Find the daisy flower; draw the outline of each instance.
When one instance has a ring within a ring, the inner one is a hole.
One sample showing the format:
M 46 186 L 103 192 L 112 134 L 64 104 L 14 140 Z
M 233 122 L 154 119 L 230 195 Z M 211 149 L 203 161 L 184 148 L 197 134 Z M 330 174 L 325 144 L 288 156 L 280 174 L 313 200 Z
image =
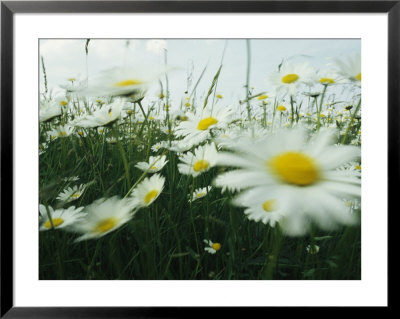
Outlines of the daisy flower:
M 196 114 L 189 112 L 185 113 L 189 120 L 180 122 L 176 128 L 174 133 L 176 137 L 185 137 L 181 142 L 184 144 L 192 146 L 197 145 L 207 139 L 211 138 L 210 132 L 212 129 L 219 128 L 224 128 L 229 123 L 230 119 L 234 112 L 232 107 L 221 106 L 215 105 L 213 109 L 209 108 L 199 110 Z
M 361 84 L 361 58 L 359 54 L 354 54 L 354 57 L 352 58 L 348 56 L 346 57 L 345 61 L 344 61 L 334 58 L 331 59 L 335 68 L 335 70 L 340 78 L 347 81 L 353 82 L 359 85 Z
M 84 218 L 74 225 L 74 230 L 82 235 L 76 239 L 76 242 L 89 239 L 99 238 L 119 228 L 129 221 L 134 215 L 132 203 L 127 199 L 121 199 L 116 196 L 107 199 L 105 198 L 98 199 L 88 206 L 83 209 L 86 214 Z
M 315 81 L 315 69 L 307 63 L 298 64 L 294 65 L 290 63 L 287 63 L 281 66 L 280 70 L 272 74 L 269 79 L 269 85 L 275 88 L 276 93 L 280 93 L 294 95 L 299 87 L 304 84 L 308 85 L 312 85 Z
M 163 148 L 165 144 L 164 140 L 163 142 L 161 142 L 154 144 L 151 148 L 152 152 L 157 152 L 162 148 Z
M 325 85 L 329 85 L 336 84 L 341 82 L 340 78 L 339 78 L 337 73 L 333 71 L 325 70 L 326 71 L 319 72 L 316 77 L 318 83 Z
M 204 248 L 205 251 L 211 254 L 214 254 L 221 249 L 221 244 L 217 242 L 215 243 L 214 243 L 210 240 L 204 239 L 203 242 L 208 246 Z
M 61 125 L 54 129 L 46 133 L 49 136 L 50 140 L 54 140 L 59 137 L 66 137 L 72 134 L 74 130 L 74 127 L 71 126 L 67 124 L 65 125 Z
M 192 202 L 196 200 L 204 197 L 211 191 L 212 187 L 213 186 L 206 186 L 208 187 L 200 188 L 196 189 L 193 193 L 192 196 Z
M 165 166 L 168 161 L 165 155 L 161 155 L 163 156 L 154 156 L 156 157 L 150 156 L 150 157 L 148 162 L 139 162 L 134 166 L 143 171 L 147 171 L 151 173 L 154 173 L 159 171 Z
M 275 200 L 280 211 L 284 212 L 284 217 L 280 223 L 284 231 L 291 236 L 303 235 L 309 230 L 312 220 L 322 228 L 328 230 L 340 224 L 351 224 L 355 222 L 354 216 L 347 214 L 342 198 L 360 197 L 360 172 L 336 170 L 343 164 L 360 157 L 360 147 L 343 145 L 339 147 L 331 145 L 332 135 L 329 131 L 321 132 L 311 139 L 307 141 L 304 129 L 296 129 L 278 131 L 275 136 L 269 136 L 252 143 L 239 143 L 232 147 L 235 153 L 218 153 L 218 165 L 239 167 L 239 169 L 222 174 L 214 182 L 217 187 L 236 187 L 244 189 L 249 188 L 253 190 L 252 196 L 264 199 L 266 195 Z
M 180 159 L 181 163 L 178 164 L 178 169 L 181 174 L 187 175 L 191 175 L 195 177 L 207 171 L 211 168 L 215 166 L 217 162 L 217 150 L 215 145 L 216 144 L 212 143 L 197 147 L 194 151 L 194 154 L 190 152 L 184 154 Z
M 145 178 L 132 192 L 131 195 L 132 201 L 136 206 L 141 207 L 146 207 L 152 204 L 158 197 L 161 193 L 164 187 L 165 178 L 157 174 L 155 174 L 149 178 Z
M 81 91 L 87 87 L 87 79 L 83 77 L 79 76 L 75 76 L 68 78 L 64 83 L 59 85 L 62 88 L 68 92 L 77 92 Z
M 84 95 L 91 96 L 128 96 L 138 92 L 147 88 L 151 82 L 157 79 L 162 73 L 153 66 L 151 65 L 135 65 L 137 66 L 123 67 L 116 67 L 102 72 L 89 80 L 89 87 L 80 93 Z
M 75 124 L 78 126 L 86 128 L 92 128 L 101 126 L 105 126 L 119 119 L 124 103 L 123 99 L 118 99 L 110 104 L 104 104 L 102 107 L 91 114 L 86 116 Z
M 80 138 L 82 137 L 86 137 L 87 135 L 86 131 L 84 129 L 80 128 L 78 130 L 77 128 L 76 135 L 76 136 Z
M 306 250 L 309 254 L 317 254 L 319 252 L 320 248 L 318 245 L 309 245 L 311 244 L 307 245 Z
M 81 197 L 81 196 L 85 190 L 86 186 L 87 185 L 82 184 L 78 187 L 79 186 L 75 186 L 72 188 L 70 187 L 64 190 L 58 195 L 56 199 L 67 203 L 75 200 Z
M 244 212 L 248 219 L 257 222 L 261 221 L 263 223 L 267 225 L 268 224 L 272 227 L 283 218 L 284 214 L 280 208 L 277 202 L 274 198 L 270 198 L 268 195 L 260 196 L 263 190 L 256 188 L 252 188 L 246 191 L 245 191 L 236 197 L 233 202 L 236 206 L 241 206 L 246 208 Z
M 72 206 L 66 209 L 59 209 L 55 210 L 50 206 L 48 206 L 49 213 L 51 217 L 51 222 L 44 205 L 40 204 L 39 209 L 40 215 L 39 219 L 41 225 L 39 229 L 42 231 L 51 229 L 53 224 L 55 229 L 60 229 L 68 227 L 75 224 L 81 220 L 84 216 L 83 211 L 84 207 L 75 208 L 75 206 Z

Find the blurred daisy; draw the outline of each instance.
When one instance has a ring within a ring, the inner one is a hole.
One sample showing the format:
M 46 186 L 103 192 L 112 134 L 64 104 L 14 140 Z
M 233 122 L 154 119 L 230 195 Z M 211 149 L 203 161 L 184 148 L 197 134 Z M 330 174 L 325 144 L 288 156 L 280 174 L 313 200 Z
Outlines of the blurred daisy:
M 72 206 L 66 209 L 59 209 L 55 210 L 50 206 L 48 206 L 49 213 L 51 218 L 51 222 L 50 220 L 45 206 L 40 204 L 39 208 L 40 216 L 40 231 L 48 230 L 52 228 L 52 223 L 55 229 L 65 228 L 69 226 L 73 225 L 81 220 L 84 216 L 83 211 L 84 207 L 75 208 L 75 206 Z
M 194 150 L 194 154 L 190 152 L 184 154 L 180 159 L 181 163 L 178 164 L 178 169 L 181 174 L 187 175 L 191 175 L 195 177 L 207 171 L 211 168 L 215 166 L 217 162 L 217 152 L 215 144 L 213 143 L 198 147 Z
M 77 92 L 81 91 L 87 87 L 87 79 L 83 77 L 79 76 L 73 76 L 71 77 L 66 79 L 64 83 L 60 84 L 59 86 L 68 92 Z
M 214 182 L 217 187 L 227 187 L 252 188 L 255 193 L 251 196 L 263 198 L 267 195 L 278 203 L 280 211 L 284 212 L 285 217 L 280 224 L 288 235 L 303 235 L 309 230 L 312 220 L 322 228 L 328 230 L 333 228 L 339 224 L 351 224 L 355 222 L 354 216 L 347 214 L 342 198 L 356 198 L 360 196 L 360 173 L 353 171 L 340 171 L 336 169 L 347 162 L 360 157 L 360 148 L 346 145 L 338 147 L 331 144 L 332 136 L 329 131 L 321 132 L 311 140 L 307 141 L 305 131 L 298 129 L 278 131 L 275 136 L 270 136 L 252 143 L 239 143 L 231 147 L 236 153 L 218 153 L 218 165 L 239 167 L 239 169 L 222 174 Z
M 154 144 L 151 148 L 151 149 L 153 152 L 157 152 L 162 148 L 163 148 L 165 144 L 163 143 L 165 142 L 161 142 Z
M 165 166 L 168 161 L 165 155 L 161 155 L 163 156 L 154 156 L 156 157 L 150 156 L 150 157 L 148 162 L 140 162 L 135 165 L 135 167 L 143 171 L 147 171 L 151 173 L 154 173 L 159 171 Z
M 209 108 L 199 110 L 196 114 L 189 112 L 185 113 L 189 120 L 180 122 L 175 131 L 175 136 L 184 138 L 181 142 L 184 144 L 194 146 L 211 137 L 210 133 L 211 129 L 218 128 L 222 128 L 226 126 L 229 122 L 234 111 L 232 107 L 220 106 L 215 105 L 213 109 Z
M 44 122 L 62 114 L 61 107 L 61 105 L 55 101 L 47 101 L 41 100 L 40 103 L 39 114 L 39 118 L 40 122 Z
M 317 254 L 319 252 L 320 248 L 319 246 L 315 245 L 310 245 L 310 244 L 306 247 L 306 251 L 310 254 Z
M 110 104 L 106 104 L 96 111 L 80 120 L 76 125 L 81 127 L 88 128 L 92 128 L 101 126 L 105 126 L 115 121 L 120 118 L 121 113 L 124 103 L 123 99 L 118 99 Z
M 50 140 L 54 140 L 57 138 L 62 137 L 66 137 L 72 134 L 75 128 L 67 124 L 65 125 L 61 125 L 54 129 L 48 132 L 47 133 L 47 134 L 50 139 Z
M 156 69 L 154 65 L 138 65 L 134 66 L 126 67 L 116 67 L 102 72 L 91 79 L 89 79 L 89 87 L 80 93 L 81 94 L 91 96 L 128 96 L 146 89 L 150 83 L 158 78 L 163 73 Z
M 211 191 L 212 187 L 213 186 L 206 186 L 208 187 L 200 188 L 196 189 L 193 193 L 192 196 L 192 202 L 196 200 L 204 197 Z
M 298 88 L 302 85 L 312 85 L 315 81 L 315 69 L 307 63 L 298 64 L 294 65 L 290 63 L 287 63 L 281 66 L 280 70 L 274 73 L 270 76 L 269 81 L 270 86 L 274 87 L 277 93 L 281 93 L 293 95 L 296 93 Z
M 204 248 L 205 251 L 211 254 L 214 254 L 221 249 L 221 244 L 217 242 L 215 243 L 214 243 L 210 240 L 208 240 L 204 239 L 203 242 L 208 246 Z
M 318 73 L 316 78 L 319 83 L 325 85 L 329 85 L 336 84 L 339 82 L 341 82 L 339 78 L 337 73 L 333 71 L 329 71 L 327 70 Z
M 344 61 L 340 60 L 336 58 L 331 58 L 332 61 L 336 71 L 338 75 L 342 80 L 346 80 L 360 85 L 361 83 L 361 56 L 358 54 L 354 54 L 354 57 L 347 56 Z
M 81 197 L 81 196 L 85 190 L 86 186 L 83 184 L 82 184 L 79 186 L 69 187 L 59 194 L 56 199 L 67 203 L 75 200 Z
M 48 148 L 49 144 L 47 143 L 43 143 L 39 144 L 39 155 L 41 155 L 45 153 Z
M 165 178 L 159 175 L 160 174 L 155 174 L 149 178 L 145 178 L 132 192 L 131 195 L 132 201 L 135 206 L 142 207 L 146 207 L 152 204 L 158 197 L 161 193 L 164 187 Z
M 268 224 L 272 227 L 283 218 L 284 214 L 281 210 L 278 204 L 276 199 L 271 198 L 267 195 L 261 195 L 264 190 L 256 188 L 252 188 L 246 191 L 245 191 L 236 197 L 233 202 L 237 206 L 247 207 L 244 212 L 248 219 L 257 222 L 261 221 L 263 223 L 267 225 Z
M 119 228 L 129 221 L 134 215 L 132 206 L 129 199 L 121 199 L 116 196 L 109 198 L 102 198 L 95 201 L 91 204 L 83 209 L 86 214 L 85 218 L 74 224 L 74 230 L 82 235 L 76 239 L 76 242 L 89 239 L 99 238 Z
M 86 137 L 87 135 L 87 134 L 85 130 L 81 128 L 79 128 L 78 130 L 77 128 L 76 135 L 78 137 Z
M 277 111 L 282 112 L 284 112 L 288 109 L 283 105 L 278 105 L 276 108 Z

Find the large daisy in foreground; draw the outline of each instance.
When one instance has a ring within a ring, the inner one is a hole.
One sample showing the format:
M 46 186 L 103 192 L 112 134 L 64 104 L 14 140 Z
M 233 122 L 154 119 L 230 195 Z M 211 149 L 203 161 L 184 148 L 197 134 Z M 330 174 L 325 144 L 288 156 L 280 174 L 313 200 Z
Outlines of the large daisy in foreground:
M 87 88 L 79 93 L 83 95 L 92 96 L 129 96 L 142 90 L 144 90 L 149 86 L 152 81 L 156 80 L 165 70 L 159 70 L 153 65 L 138 65 L 125 67 L 116 67 L 102 72 L 89 79 L 89 84 Z
M 273 200 L 266 210 L 274 211 L 276 205 L 279 209 L 279 213 L 284 215 L 280 223 L 284 231 L 290 235 L 304 235 L 310 228 L 312 221 L 327 230 L 331 229 L 340 224 L 351 224 L 355 222 L 355 215 L 348 214 L 342 198 L 352 198 L 360 196 L 360 173 L 356 171 L 348 171 L 336 170 L 343 164 L 360 157 L 360 148 L 346 145 L 338 146 L 332 145 L 332 135 L 327 132 L 320 133 L 310 140 L 306 137 L 306 132 L 300 128 L 288 131 L 279 131 L 276 135 L 267 137 L 252 143 L 239 143 L 232 147 L 233 153 L 218 153 L 218 165 L 238 167 L 238 169 L 219 175 L 215 181 L 215 186 L 245 189 L 241 196 L 245 201 L 244 206 L 251 207 L 250 198 L 254 198 L 254 205 L 264 205 L 264 201 Z
M 355 54 L 353 58 L 348 55 L 344 60 L 344 61 L 336 58 L 332 58 L 332 64 L 339 77 L 344 81 L 352 82 L 358 84 L 356 85 L 361 85 L 361 57 L 359 54 Z

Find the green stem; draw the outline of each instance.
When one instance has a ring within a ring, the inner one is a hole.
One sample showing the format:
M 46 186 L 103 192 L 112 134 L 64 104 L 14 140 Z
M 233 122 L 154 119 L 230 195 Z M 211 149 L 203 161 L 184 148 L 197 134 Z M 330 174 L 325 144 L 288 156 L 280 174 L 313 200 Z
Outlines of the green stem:
M 125 175 L 127 188 L 129 188 L 130 182 L 130 176 L 129 167 L 125 152 L 123 148 L 122 144 L 119 138 L 118 130 L 115 125 L 114 127 L 113 125 L 113 130 L 114 136 L 116 139 L 117 144 L 120 152 L 124 167 L 125 171 Z
M 324 88 L 322 93 L 320 101 L 320 104 L 319 109 L 317 106 L 317 129 L 318 131 L 321 125 L 320 122 L 320 116 L 322 109 L 324 99 L 325 95 L 328 85 L 326 84 L 324 84 Z
M 249 122 L 251 122 L 251 111 L 249 95 L 249 89 L 250 73 L 251 57 L 250 40 L 248 39 L 246 40 L 247 54 L 247 67 L 246 80 L 246 84 L 245 89 L 246 87 L 246 93 L 247 109 Z
M 360 98 L 356 108 L 350 119 L 350 121 L 347 127 L 345 134 L 342 139 L 341 143 L 344 144 L 347 142 L 347 139 L 353 122 L 355 117 L 359 110 L 361 105 L 361 98 Z

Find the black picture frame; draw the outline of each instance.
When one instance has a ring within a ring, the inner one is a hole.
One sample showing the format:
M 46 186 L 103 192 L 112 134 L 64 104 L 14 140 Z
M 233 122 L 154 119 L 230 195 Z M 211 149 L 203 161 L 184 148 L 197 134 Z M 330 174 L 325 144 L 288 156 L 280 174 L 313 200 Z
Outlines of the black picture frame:
M 388 160 L 388 197 L 389 211 L 398 215 L 397 192 L 396 185 L 399 181 L 399 150 L 400 138 L 399 134 L 400 84 L 400 1 L 251 1 L 194 1 L 1 1 L 1 142 L 1 297 L 1 318 L 113 318 L 158 317 L 173 318 L 203 315 L 211 309 L 205 308 L 181 308 L 177 307 L 163 308 L 123 307 L 87 307 L 83 308 L 71 307 L 36 307 L 32 308 L 14 307 L 13 298 L 13 143 L 13 21 L 15 13 L 113 13 L 140 12 L 174 13 L 241 12 L 252 13 L 259 12 L 282 13 L 388 13 Z M 241 315 L 240 309 L 226 308 L 220 307 L 209 312 L 218 316 L 227 315 L 231 312 Z M 393 220 L 388 213 L 389 225 L 393 225 Z M 266 309 L 252 307 L 252 312 Z M 277 308 L 269 308 L 268 311 L 275 311 Z M 295 309 L 302 312 L 304 308 Z M 389 297 L 388 309 L 391 303 Z M 246 309 L 246 315 L 250 314 Z M 390 242 L 388 237 L 388 248 Z

